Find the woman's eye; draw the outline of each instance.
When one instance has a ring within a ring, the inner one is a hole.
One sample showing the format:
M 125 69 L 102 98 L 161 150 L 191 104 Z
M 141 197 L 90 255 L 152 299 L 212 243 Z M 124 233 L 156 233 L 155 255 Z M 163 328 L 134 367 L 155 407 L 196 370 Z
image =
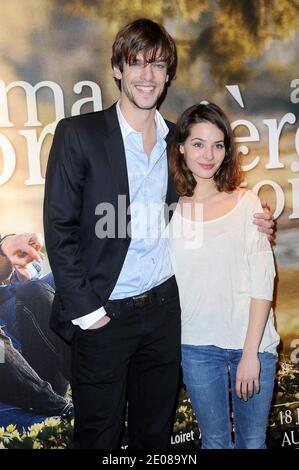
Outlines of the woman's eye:
M 196 142 L 195 144 L 194 142 L 194 147 L 201 148 L 203 147 L 203 144 L 200 142 Z
M 223 149 L 224 148 L 224 144 L 220 143 L 218 143 L 217 145 L 216 143 L 216 148 L 219 149 Z

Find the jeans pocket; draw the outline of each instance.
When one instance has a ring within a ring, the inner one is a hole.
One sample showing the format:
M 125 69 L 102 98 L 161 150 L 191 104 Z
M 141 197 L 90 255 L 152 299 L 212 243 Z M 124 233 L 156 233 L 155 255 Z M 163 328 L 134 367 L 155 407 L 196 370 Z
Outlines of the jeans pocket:
M 118 306 L 113 304 L 112 302 L 108 303 L 104 306 L 106 313 L 106 315 L 112 320 L 116 320 L 120 318 L 120 312 Z

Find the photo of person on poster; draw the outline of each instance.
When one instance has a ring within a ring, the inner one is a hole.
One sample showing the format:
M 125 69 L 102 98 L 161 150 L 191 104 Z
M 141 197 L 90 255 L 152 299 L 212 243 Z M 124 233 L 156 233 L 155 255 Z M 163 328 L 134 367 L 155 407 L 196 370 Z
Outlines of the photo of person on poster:
M 0 239 L 0 337 L 3 350 L 3 361 L 0 365 L 1 377 L 0 400 L 0 425 L 5 427 L 10 424 L 16 425 L 19 430 L 27 429 L 31 425 L 42 421 L 49 416 L 58 416 L 70 418 L 73 412 L 72 402 L 64 397 L 69 384 L 70 368 L 69 347 L 50 330 L 49 321 L 54 293 L 53 277 L 51 273 L 41 277 L 41 264 L 44 258 L 41 252 L 42 244 L 42 235 L 37 233 L 7 234 Z
M 75 448 L 115 449 L 119 447 L 126 404 L 128 400 L 128 448 L 141 449 L 166 448 L 169 444 L 179 384 L 180 358 L 180 307 L 177 286 L 167 249 L 167 239 L 152 236 L 160 211 L 150 223 L 145 216 L 145 207 L 177 203 L 178 195 L 168 171 L 168 150 L 173 134 L 174 124 L 163 119 L 157 108 L 176 73 L 177 56 L 175 43 L 163 26 L 149 19 L 138 19 L 128 24 L 117 33 L 113 46 L 111 62 L 114 76 L 120 91 L 119 101 L 106 110 L 68 118 L 61 120 L 56 129 L 47 167 L 44 206 L 44 226 L 46 246 L 56 286 L 51 322 L 52 329 L 72 344 L 72 394 L 75 410 L 74 443 Z M 100 219 L 97 215 L 101 203 L 115 209 L 114 225 L 119 231 L 104 236 L 96 230 Z M 271 214 L 266 208 L 264 213 L 259 213 L 257 222 L 262 231 L 271 234 L 273 223 Z M 137 237 L 141 226 L 146 228 L 146 235 Z M 119 195 L 125 198 L 125 205 L 118 207 Z M 125 234 L 121 225 L 120 220 L 125 220 Z M 131 233 L 127 233 L 128 223 L 131 227 Z

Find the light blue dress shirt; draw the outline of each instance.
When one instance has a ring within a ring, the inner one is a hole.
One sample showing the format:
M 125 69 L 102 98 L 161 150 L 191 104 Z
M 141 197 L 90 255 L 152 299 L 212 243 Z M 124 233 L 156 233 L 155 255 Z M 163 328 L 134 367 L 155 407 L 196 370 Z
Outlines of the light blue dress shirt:
M 173 271 L 168 251 L 166 238 L 162 236 L 164 227 L 164 205 L 166 197 L 168 178 L 168 169 L 165 139 L 169 130 L 161 114 L 157 110 L 155 117 L 157 139 L 150 156 L 145 153 L 143 145 L 142 133 L 134 130 L 128 123 L 121 112 L 119 104 L 117 102 L 116 109 L 124 144 L 128 176 L 131 214 L 131 242 L 122 268 L 114 289 L 111 294 L 110 299 L 115 300 L 138 295 L 164 282 L 173 275 Z M 71 322 L 79 326 L 85 330 L 106 314 L 104 306 L 93 312 Z
M 155 119 L 157 134 L 157 140 L 152 150 L 150 157 L 144 152 L 142 133 L 134 130 L 126 121 L 120 110 L 118 102 L 116 108 L 124 143 L 129 185 L 132 239 L 120 274 L 110 299 L 114 300 L 138 295 L 162 283 L 172 276 L 173 272 L 167 247 L 166 238 L 161 237 L 164 226 L 164 214 L 163 210 L 166 197 L 168 177 L 168 169 L 165 139 L 169 131 L 167 126 L 160 113 L 156 111 Z

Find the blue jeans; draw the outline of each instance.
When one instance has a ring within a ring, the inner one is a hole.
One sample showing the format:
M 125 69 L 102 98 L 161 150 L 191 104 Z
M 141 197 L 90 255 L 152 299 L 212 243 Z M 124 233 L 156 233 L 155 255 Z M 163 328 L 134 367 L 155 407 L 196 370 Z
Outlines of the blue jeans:
M 0 402 L 0 426 L 5 428 L 10 424 L 16 425 L 17 430 L 21 433 L 25 430 L 26 432 L 30 426 L 34 424 L 43 422 L 48 416 L 44 416 L 36 414 L 36 413 L 31 411 L 27 411 L 21 408 L 12 405 L 4 404 Z
M 261 367 L 260 378 L 260 390 L 259 394 L 254 393 L 253 397 L 245 401 L 238 398 L 235 392 L 236 373 L 238 364 L 242 355 L 242 350 L 223 349 L 212 345 L 202 346 L 182 345 L 182 357 L 183 377 L 202 435 L 202 448 L 211 449 L 257 449 L 266 447 L 265 443 L 267 423 L 273 391 L 276 365 L 276 356 L 267 352 L 259 353 Z M 231 382 L 231 387 L 234 423 L 235 442 L 233 445 L 230 417 L 229 386 Z

